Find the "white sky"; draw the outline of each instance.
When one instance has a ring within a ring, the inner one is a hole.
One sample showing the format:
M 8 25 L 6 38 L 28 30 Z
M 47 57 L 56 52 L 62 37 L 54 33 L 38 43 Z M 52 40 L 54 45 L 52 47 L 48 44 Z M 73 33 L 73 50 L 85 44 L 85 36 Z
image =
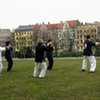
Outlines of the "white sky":
M 40 23 L 44 22 L 46 25 L 49 21 L 52 25 L 52 23 L 60 23 L 60 21 L 64 21 L 63 22 L 70 20 L 79 20 L 81 22 L 91 22 L 91 23 L 95 21 L 100 21 L 100 0 L 1 0 L 0 3 L 0 27 L 1 29 L 8 28 L 12 30 L 14 28 L 16 28 L 20 25 L 26 25 Z

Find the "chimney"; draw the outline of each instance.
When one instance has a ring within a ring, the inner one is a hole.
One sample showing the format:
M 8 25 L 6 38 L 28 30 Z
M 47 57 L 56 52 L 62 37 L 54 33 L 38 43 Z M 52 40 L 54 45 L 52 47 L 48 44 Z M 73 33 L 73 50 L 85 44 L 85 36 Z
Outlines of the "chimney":
M 63 23 L 63 21 L 60 21 L 60 23 Z
M 38 23 L 35 24 L 38 25 Z
M 50 24 L 50 22 L 47 23 Z
M 44 23 L 43 21 L 42 25 L 46 24 Z

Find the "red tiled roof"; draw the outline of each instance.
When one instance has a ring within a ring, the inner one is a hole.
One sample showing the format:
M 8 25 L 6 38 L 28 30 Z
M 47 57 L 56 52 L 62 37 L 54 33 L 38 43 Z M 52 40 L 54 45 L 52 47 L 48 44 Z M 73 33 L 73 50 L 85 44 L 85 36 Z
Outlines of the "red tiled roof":
M 64 24 L 65 23 L 60 23 L 59 26 L 59 28 L 63 28 Z
M 100 23 L 91 23 L 91 25 L 100 25 Z
M 48 29 L 57 29 L 58 28 L 58 24 L 48 24 L 46 25 Z
M 70 21 L 64 21 L 68 23 L 71 28 L 75 27 L 75 25 L 77 21 L 78 20 L 74 20 Z
M 42 25 L 35 25 L 34 28 L 34 30 L 40 30 L 41 26 Z

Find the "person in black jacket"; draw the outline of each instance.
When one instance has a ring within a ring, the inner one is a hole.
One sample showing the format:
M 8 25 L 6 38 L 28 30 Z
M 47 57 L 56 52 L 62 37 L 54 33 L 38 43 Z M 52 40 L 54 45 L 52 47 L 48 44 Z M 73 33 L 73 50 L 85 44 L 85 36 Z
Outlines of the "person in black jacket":
M 13 50 L 13 46 L 12 48 L 11 45 L 9 41 L 7 41 L 6 44 L 6 46 L 9 46 L 9 50 L 6 50 L 5 53 L 5 57 L 8 63 L 8 67 L 7 70 L 8 72 L 11 71 L 13 64 L 12 56 L 11 55 L 11 51 Z
M 53 66 L 53 61 L 54 63 L 53 58 L 53 52 L 51 51 L 46 51 L 46 56 L 49 62 L 48 67 L 48 68 L 46 69 L 51 70 Z M 52 45 L 48 43 L 53 42 L 52 39 L 53 38 L 48 38 L 48 40 L 46 44 L 46 46 L 50 46 Z
M 35 61 L 35 65 L 33 75 L 33 77 L 37 77 L 37 73 L 39 68 L 39 64 L 40 62 L 42 66 L 41 71 L 39 75 L 39 78 L 44 78 L 46 71 L 47 67 L 45 62 L 44 51 L 53 51 L 53 47 L 48 47 L 50 46 L 47 47 L 43 45 L 41 44 L 43 44 L 43 40 L 41 39 L 37 42 L 38 44 L 36 47 L 36 52 Z
M 90 35 L 87 35 L 86 38 L 87 38 L 84 43 L 84 47 L 83 58 L 82 71 L 86 71 L 87 67 L 87 59 L 89 59 L 91 66 L 89 73 L 90 72 L 95 72 L 96 66 L 96 60 L 93 54 L 92 53 L 92 46 L 100 46 L 100 43 L 98 42 L 94 42 L 90 41 Z

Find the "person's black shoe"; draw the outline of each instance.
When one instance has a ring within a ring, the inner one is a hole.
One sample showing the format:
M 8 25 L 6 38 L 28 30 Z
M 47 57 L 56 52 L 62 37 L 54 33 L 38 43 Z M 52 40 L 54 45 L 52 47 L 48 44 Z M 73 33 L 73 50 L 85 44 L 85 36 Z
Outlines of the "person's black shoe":
M 82 69 L 82 71 L 87 71 L 83 69 Z
M 53 70 L 49 68 L 48 68 L 47 70 Z
M 11 72 L 11 70 L 7 70 L 7 72 Z

